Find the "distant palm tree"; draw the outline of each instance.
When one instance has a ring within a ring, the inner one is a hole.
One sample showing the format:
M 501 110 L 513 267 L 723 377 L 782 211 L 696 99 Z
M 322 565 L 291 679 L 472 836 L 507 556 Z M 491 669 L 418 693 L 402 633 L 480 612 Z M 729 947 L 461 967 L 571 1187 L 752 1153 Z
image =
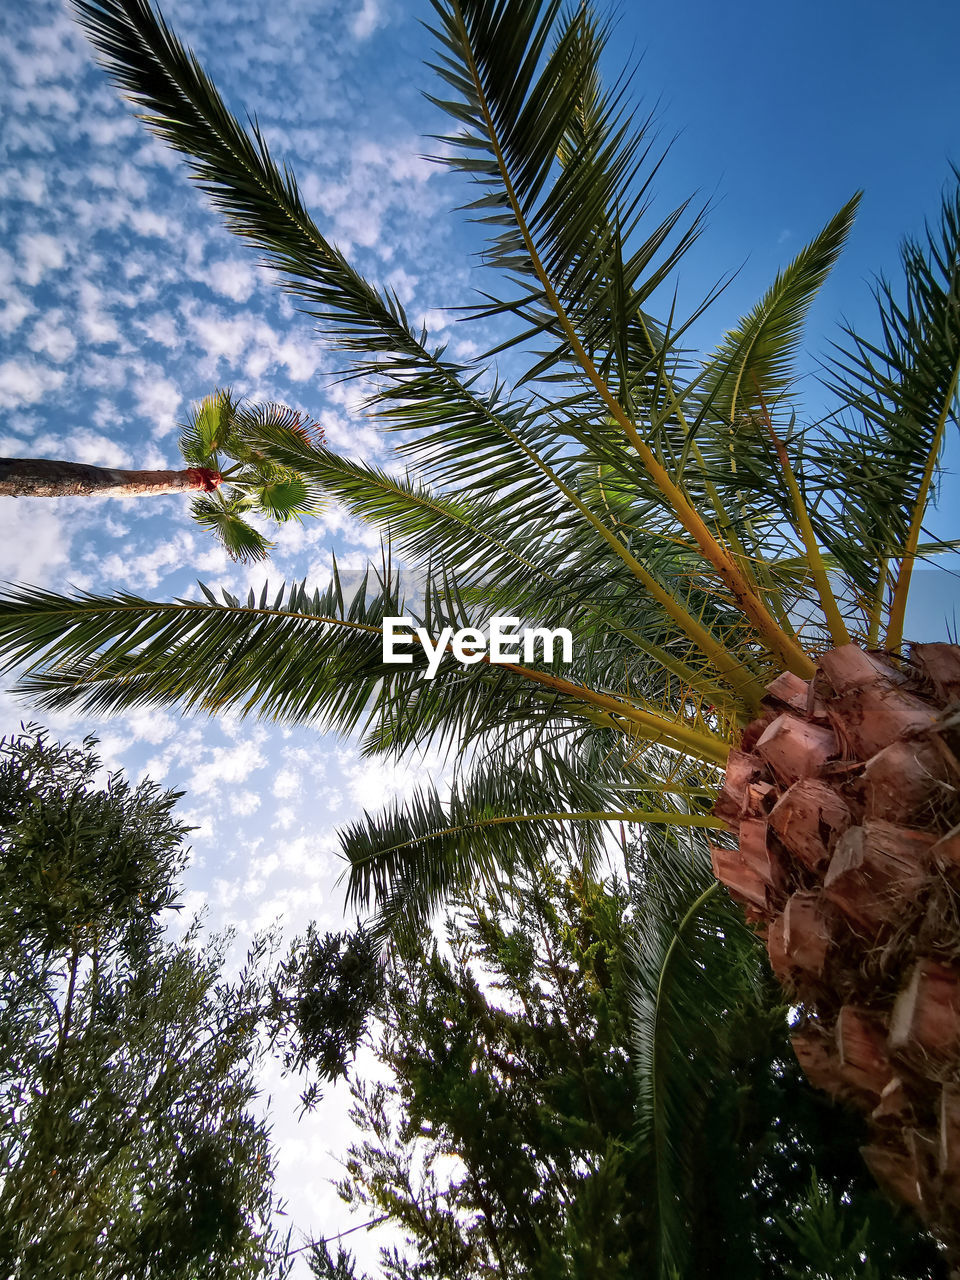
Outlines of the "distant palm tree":
M 276 404 L 246 404 L 236 400 L 228 390 L 219 390 L 196 405 L 183 425 L 178 445 L 189 466 L 181 470 L 127 470 L 59 460 L 0 458 L 0 497 L 48 497 L 95 496 L 130 497 L 201 491 L 190 507 L 195 521 L 212 531 L 233 559 L 246 562 L 266 559 L 273 544 L 243 516 L 252 512 L 281 523 L 316 511 L 319 493 L 298 471 L 271 461 L 254 446 L 257 430 L 274 425 L 312 445 L 322 444 L 322 429 L 285 406 Z
M 258 127 L 243 131 L 197 63 L 144 0 L 75 0 L 104 62 L 153 130 L 182 152 L 232 229 L 251 242 L 374 389 L 369 408 L 397 432 L 413 473 L 401 478 L 312 446 L 282 424 L 260 424 L 255 445 L 275 464 L 297 469 L 359 516 L 382 525 L 412 571 L 411 595 L 388 564 L 348 594 L 336 574 L 328 590 L 159 604 L 128 596 L 75 598 L 21 588 L 3 601 L 0 636 L 7 661 L 31 664 L 20 685 L 48 706 L 111 710 L 153 701 L 327 724 L 346 734 L 363 724 L 368 753 L 397 754 L 445 740 L 462 753 L 449 797 L 426 785 L 410 802 L 344 830 L 352 900 L 375 901 L 382 930 L 420 927 L 454 888 L 565 844 L 588 861 L 602 848 L 611 821 L 672 827 L 714 830 L 713 869 L 746 904 L 803 1019 L 796 1041 L 810 1077 L 876 1115 L 871 1165 L 884 1185 L 911 1202 L 959 1256 L 960 974 L 953 966 L 960 901 L 955 875 L 959 745 L 939 711 L 960 689 L 957 650 L 945 645 L 902 652 L 906 605 L 914 567 L 924 555 L 956 544 L 924 542 L 924 524 L 956 406 L 960 356 L 960 192 L 946 194 L 939 227 L 903 248 L 904 295 L 878 282 L 879 335 L 869 339 L 847 330 L 827 373 L 835 410 L 801 428 L 794 361 L 806 312 L 842 247 L 858 201 L 845 205 L 705 358 L 681 345 L 693 318 L 653 317 L 655 298 L 702 227 L 684 205 L 648 226 L 648 189 L 657 167 L 646 120 L 637 126 L 624 87 L 603 90 L 598 67 L 607 32 L 585 4 L 564 11 L 559 0 L 435 0 L 444 107 L 457 121 L 442 158 L 478 182 L 475 216 L 492 230 L 486 258 L 508 282 L 476 312 L 517 322 L 496 351 L 516 348 L 524 371 L 512 392 L 480 360 L 455 363 L 330 245 L 304 208 L 292 174 L 274 163 Z M 573 662 L 462 663 L 448 647 L 431 679 L 424 651 L 398 666 L 382 656 L 383 617 L 413 614 L 427 637 L 502 615 L 574 632 Z

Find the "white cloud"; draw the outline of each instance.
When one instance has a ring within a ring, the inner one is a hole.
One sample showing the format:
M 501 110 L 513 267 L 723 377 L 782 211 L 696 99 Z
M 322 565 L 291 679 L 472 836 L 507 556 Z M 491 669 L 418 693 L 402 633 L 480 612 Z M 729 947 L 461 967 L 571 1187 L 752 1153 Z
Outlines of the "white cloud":
M 428 778 L 438 785 L 448 774 L 443 755 L 437 751 L 429 751 L 420 756 L 412 754 L 401 760 L 372 759 L 361 757 L 355 747 L 343 747 L 338 752 L 338 760 L 347 785 L 347 792 L 353 803 L 367 810 L 375 810 L 394 800 L 406 800 Z
M 168 741 L 177 732 L 178 726 L 177 720 L 168 712 L 153 708 L 139 708 L 122 714 L 123 727 L 131 736 L 133 741 L 139 744 L 143 743 L 155 746 Z M 164 774 L 167 767 L 160 762 L 162 758 L 157 757 L 150 763 L 160 765 L 156 774 L 149 766 L 141 772 L 141 776 L 150 776 L 157 777 L 161 769 Z
M 182 309 L 193 339 L 202 346 L 207 358 L 205 372 L 207 377 L 218 378 L 222 362 L 228 361 L 235 366 L 242 361 L 245 376 L 253 382 L 260 380 L 269 369 L 283 369 L 293 381 L 305 381 L 313 377 L 327 358 L 321 345 L 303 338 L 283 336 L 264 320 L 247 311 L 230 315 L 217 308 L 198 308 L 193 302 L 186 302 Z
M 176 425 L 176 416 L 180 408 L 183 398 L 176 384 L 168 377 L 158 373 L 137 380 L 135 394 L 138 410 L 144 417 L 153 423 L 153 436 L 160 438 L 170 433 Z
M 57 363 L 63 363 L 69 360 L 76 350 L 76 338 L 69 328 L 63 323 L 63 311 L 48 311 L 34 326 L 28 340 L 28 346 L 35 352 L 46 355 Z
M 384 283 L 387 287 L 398 295 L 401 302 L 405 306 L 412 302 L 418 282 L 418 277 L 412 274 L 402 267 L 397 267 L 386 276 Z
M 104 308 L 104 292 L 90 280 L 85 280 L 80 283 L 78 291 L 80 310 L 79 321 L 84 336 L 93 344 L 98 345 L 119 342 L 121 336 L 115 320 Z
M 213 881 L 217 906 L 225 910 L 231 908 L 239 895 L 240 887 L 236 882 L 218 878 Z
M 297 810 L 291 806 L 280 806 L 273 810 L 273 821 L 272 825 L 274 829 L 283 830 L 290 830 L 298 821 L 300 816 Z
M 0 301 L 0 332 L 8 336 L 14 333 L 20 326 L 25 318 L 34 311 L 34 307 L 20 291 L 8 286 L 5 291 L 5 295 Z
M 248 739 L 233 747 L 213 748 L 209 753 L 210 758 L 195 768 L 189 782 L 189 794 L 205 795 L 218 792 L 222 786 L 245 782 L 249 776 L 268 762 L 262 748 L 265 736 L 262 730 L 255 730 Z
M 168 458 L 153 442 L 138 443 L 137 466 L 142 469 L 149 470 L 157 470 L 182 467 L 183 463 L 179 455 L 175 459 Z
M 251 930 L 255 932 L 269 928 L 277 919 L 289 921 L 302 919 L 304 902 L 302 885 L 294 885 L 281 890 L 261 902 L 249 922 Z M 311 886 L 310 910 L 312 915 L 323 902 L 323 895 L 318 888 Z
M 63 266 L 65 259 L 64 247 L 60 241 L 47 233 L 24 233 L 19 237 L 17 245 L 21 276 L 29 286 L 36 286 L 49 271 L 54 271 Z
M 150 209 L 133 209 L 128 211 L 127 218 L 130 224 L 137 233 L 144 236 L 154 236 L 160 238 L 168 238 L 171 234 L 171 222 L 167 217 Z
M 143 200 L 147 197 L 148 185 L 145 175 L 127 160 L 118 165 L 96 164 L 89 166 L 86 170 L 86 177 L 95 186 L 113 192 L 121 191 L 135 200 Z
M 127 544 L 122 551 L 113 553 L 103 558 L 100 566 L 103 576 L 138 590 L 153 589 L 171 572 L 191 563 L 193 540 L 191 535 L 180 535 L 166 539 L 149 552 L 140 551 Z M 154 504 L 160 502 L 169 503 L 175 500 L 182 502 L 183 495 L 171 495 L 163 498 L 138 497 L 124 500 L 139 506 L 144 503 Z
M 171 148 L 163 144 L 153 135 L 144 138 L 139 124 L 125 113 L 121 121 L 130 127 L 125 132 L 137 134 L 141 142 L 133 156 L 134 161 L 137 166 L 157 167 L 170 172 L 176 171 L 182 173 L 182 160 Z
M 15 409 L 27 404 L 35 403 L 60 388 L 64 381 L 65 375 L 63 371 L 55 370 L 31 358 L 21 358 L 6 361 L 0 365 L 0 408 Z
M 367 461 L 379 454 L 383 454 L 389 446 L 383 432 L 376 427 L 366 424 L 370 420 L 359 417 L 355 419 L 344 419 L 341 415 L 329 414 L 322 414 L 321 419 L 328 447 L 349 458 L 359 458 Z
M 113 440 L 88 430 L 79 430 L 68 436 L 68 444 L 73 458 L 77 461 L 89 464 L 110 467 L 129 467 L 130 459 L 127 451 Z
M 253 291 L 257 282 L 257 277 L 252 265 L 239 259 L 231 259 L 211 263 L 207 269 L 204 278 L 214 291 L 237 302 L 245 302 Z
M 37 163 L 28 163 L 21 169 L 5 169 L 0 175 L 0 188 L 6 192 L 9 198 L 17 198 L 36 205 L 42 205 L 47 197 L 47 181 L 43 170 Z
M 177 920 L 169 922 L 175 927 L 179 924 L 180 930 L 185 930 L 194 916 L 204 914 L 209 904 L 209 894 L 204 891 L 190 889 L 181 894 L 180 899 L 183 909 L 177 915 Z M 186 820 L 186 815 L 180 814 L 181 820 Z
M 117 109 L 114 113 L 108 116 L 92 113 L 85 117 L 79 124 L 78 132 L 86 135 L 95 146 L 106 149 L 113 146 L 122 140 L 139 134 L 142 128 L 132 116 L 121 109 Z
M 29 583 L 39 586 L 50 586 L 57 581 L 68 563 L 71 540 L 64 508 L 46 499 L 2 499 L 0 503 L 0 544 L 4 549 L 3 579 L 8 581 Z
M 366 40 L 383 22 L 379 7 L 378 0 L 363 0 L 362 6 L 352 19 L 350 25 L 352 36 L 359 41 Z
M 261 804 L 261 797 L 256 791 L 239 791 L 231 789 L 228 799 L 231 812 L 240 817 L 249 817 L 258 810 Z
M 276 774 L 272 788 L 272 794 L 279 799 L 288 799 L 298 794 L 301 790 L 302 780 L 300 773 L 295 769 L 283 768 Z
M 301 835 L 284 842 L 280 849 L 279 858 L 282 866 L 298 880 L 332 879 L 334 872 L 336 855 L 339 850 L 339 841 L 335 833 L 330 829 L 315 834 Z
M 351 150 L 347 167 L 338 179 L 308 171 L 300 181 L 304 198 L 309 205 L 315 205 L 332 220 L 331 239 L 346 251 L 357 246 L 374 249 L 383 261 L 391 260 L 399 248 L 395 228 L 398 215 L 414 214 L 419 224 L 434 207 L 437 199 L 427 191 L 427 184 L 435 168 L 420 155 L 420 141 L 412 137 L 390 138 L 389 144 L 369 139 L 358 140 Z M 384 234 L 384 227 L 390 224 L 390 234 Z
M 86 429 L 80 429 L 64 437 L 56 436 L 51 433 L 41 435 L 35 438 L 31 447 L 38 454 L 44 456 L 61 456 L 69 460 L 95 466 L 122 467 L 129 465 L 128 453 L 113 440 Z
M 199 841 L 209 841 L 213 839 L 216 833 L 216 824 L 212 814 L 194 809 L 177 809 L 177 819 L 195 830 L 190 833 L 190 839 L 194 846 Z M 195 856 L 193 861 L 195 865 L 200 865 L 200 859 Z M 204 893 L 203 898 L 205 902 L 208 895 Z
M 421 319 L 420 324 L 427 329 L 429 334 L 434 337 L 446 330 L 452 320 L 448 312 L 434 308 L 425 312 Z
M 161 312 L 155 312 L 137 320 L 137 327 L 143 331 L 150 340 L 173 351 L 183 345 L 182 333 L 171 315 Z

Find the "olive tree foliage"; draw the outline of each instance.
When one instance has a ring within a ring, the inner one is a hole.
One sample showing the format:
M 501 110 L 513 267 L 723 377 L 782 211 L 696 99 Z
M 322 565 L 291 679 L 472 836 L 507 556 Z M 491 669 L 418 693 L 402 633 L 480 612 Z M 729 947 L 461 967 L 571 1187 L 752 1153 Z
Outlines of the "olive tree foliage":
M 322 1082 L 333 1083 L 345 1077 L 358 1049 L 374 1007 L 383 991 L 383 971 L 379 947 L 371 932 L 359 924 L 356 930 L 320 935 L 312 922 L 304 935 L 293 940 L 285 959 L 278 965 L 271 981 L 267 1019 L 271 1035 L 271 1047 L 281 1060 L 284 1073 L 305 1076 L 308 1081 L 300 1098 L 304 1111 L 312 1110 L 322 1097 Z
M 175 942 L 164 936 L 170 910 L 178 910 L 178 879 L 187 859 L 186 828 L 172 813 L 180 793 L 161 790 L 149 780 L 133 786 L 117 773 L 102 781 L 93 738 L 76 748 L 56 743 L 32 725 L 0 743 L 0 1275 L 17 1279 L 82 1276 L 87 1280 L 185 1280 L 286 1275 L 286 1243 L 277 1237 L 268 1127 L 251 1113 L 268 980 L 263 966 L 272 942 L 266 936 L 255 939 L 239 977 L 228 982 L 222 974 L 229 937 L 214 938 L 201 947 L 197 921 Z

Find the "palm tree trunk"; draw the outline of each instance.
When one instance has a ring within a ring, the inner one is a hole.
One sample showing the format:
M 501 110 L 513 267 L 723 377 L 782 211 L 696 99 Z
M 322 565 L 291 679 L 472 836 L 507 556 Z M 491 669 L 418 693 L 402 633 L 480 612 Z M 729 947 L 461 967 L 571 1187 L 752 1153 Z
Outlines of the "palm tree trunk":
M 221 484 L 220 472 L 207 468 L 189 468 L 182 470 L 127 470 L 101 467 L 59 460 L 0 458 L 0 496 L 22 497 L 107 496 L 130 496 L 153 495 L 195 490 L 211 492 Z
M 741 750 L 731 752 L 724 787 L 714 812 L 726 822 L 735 838 L 712 848 L 714 869 L 764 935 L 772 967 L 785 987 L 794 1016 L 792 1044 L 809 1081 L 868 1114 L 869 1143 L 861 1151 L 878 1182 L 892 1197 L 908 1203 L 946 1247 L 947 1257 L 960 1277 L 960 729 L 960 647 L 950 644 L 913 644 L 906 662 L 848 644 L 821 655 L 812 684 L 785 673 L 770 684 L 767 712 L 746 730 Z

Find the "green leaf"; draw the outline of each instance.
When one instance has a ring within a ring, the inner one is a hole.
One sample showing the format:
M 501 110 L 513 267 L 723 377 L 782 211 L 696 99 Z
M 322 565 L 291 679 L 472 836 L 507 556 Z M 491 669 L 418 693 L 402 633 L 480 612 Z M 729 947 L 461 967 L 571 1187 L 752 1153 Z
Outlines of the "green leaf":
M 699 393 L 712 415 L 729 425 L 762 413 L 764 402 L 773 412 L 794 381 L 794 360 L 808 309 L 839 256 L 851 228 L 861 195 L 857 192 L 779 275 L 759 303 L 729 332 L 709 360 Z
M 311 510 L 310 495 L 306 482 L 299 476 L 290 476 L 283 479 L 271 479 L 255 490 L 257 503 L 264 513 L 280 522 L 299 517 Z
M 212 532 L 231 558 L 242 563 L 256 563 L 267 559 L 273 544 L 261 533 L 239 515 L 235 505 L 215 497 L 204 496 L 193 501 L 191 506 L 192 514 L 197 523 Z
M 928 226 L 923 242 L 909 237 L 901 246 L 903 282 L 898 290 L 881 277 L 874 286 L 880 336 L 868 338 L 845 326 L 846 346 L 838 346 L 828 366 L 827 386 L 836 393 L 843 407 L 829 420 L 814 455 L 828 495 L 823 516 L 823 538 L 855 582 L 871 595 L 886 573 L 888 561 L 907 556 L 906 580 L 899 594 L 900 627 L 913 556 L 927 506 L 936 492 L 948 427 L 958 425 L 960 361 L 960 170 L 954 169 L 954 181 L 943 193 L 939 226 Z
M 630 979 L 637 1096 L 637 1136 L 647 1159 L 646 1195 L 651 1215 L 651 1237 L 657 1247 L 656 1280 L 685 1274 L 684 1262 L 690 1246 L 686 1223 L 696 1220 L 696 1208 L 689 1203 L 698 1148 L 698 1126 L 711 1100 L 713 1080 L 720 1088 L 729 1074 L 727 1041 L 720 1031 L 732 1007 L 757 1002 L 760 970 L 755 961 L 759 944 L 713 875 L 705 843 L 697 832 L 681 833 L 659 828 L 646 831 L 640 868 L 644 882 L 636 891 L 638 906 Z
M 180 425 L 179 449 L 189 464 L 200 466 L 215 465 L 215 456 L 229 441 L 235 408 L 230 391 L 221 389 L 206 397 L 194 406 L 186 422 Z

